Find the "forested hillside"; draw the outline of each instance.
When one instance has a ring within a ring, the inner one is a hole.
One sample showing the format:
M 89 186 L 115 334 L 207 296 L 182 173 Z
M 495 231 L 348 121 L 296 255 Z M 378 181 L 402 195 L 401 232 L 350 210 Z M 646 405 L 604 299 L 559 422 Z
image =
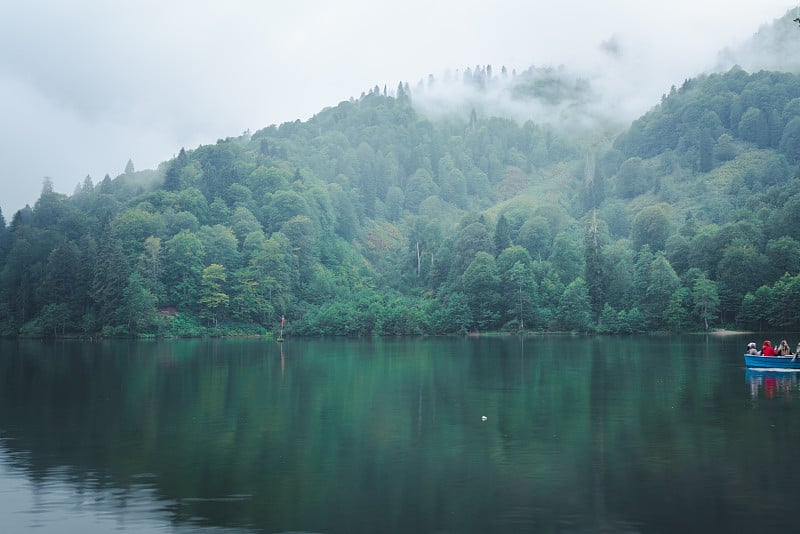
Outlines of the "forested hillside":
M 696 330 L 724 326 L 743 328 L 791 328 L 800 326 L 800 255 L 800 75 L 771 72 L 748 73 L 736 67 L 727 72 L 688 80 L 621 133 L 599 126 L 573 134 L 555 124 L 516 121 L 472 112 L 431 118 L 415 110 L 413 93 L 405 83 L 390 91 L 376 87 L 361 97 L 324 110 L 306 122 L 288 123 L 186 150 L 153 171 L 136 171 L 131 163 L 122 175 L 95 183 L 87 176 L 70 197 L 56 192 L 46 180 L 39 200 L 0 224 L 0 334 L 9 336 L 242 334 L 275 331 L 284 315 L 289 333 L 303 335 L 437 334 L 489 330 L 635 332 L 651 330 Z

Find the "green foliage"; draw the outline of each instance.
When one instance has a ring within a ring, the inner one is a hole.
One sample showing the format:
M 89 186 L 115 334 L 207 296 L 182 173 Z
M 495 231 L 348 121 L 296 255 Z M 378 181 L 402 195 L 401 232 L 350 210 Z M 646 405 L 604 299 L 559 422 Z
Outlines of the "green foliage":
M 631 233 L 634 249 L 638 250 L 644 245 L 648 245 L 652 251 L 664 251 L 666 247 L 666 242 L 671 232 L 670 225 L 669 206 L 662 204 L 645 207 L 634 218 Z
M 718 295 L 716 283 L 702 276 L 695 281 L 691 294 L 694 304 L 694 312 L 702 322 L 705 330 L 709 330 L 709 323 L 716 315 L 718 311 L 720 300 Z
M 227 279 L 227 273 L 224 266 L 217 264 L 211 264 L 203 269 L 201 280 L 201 289 L 199 294 L 198 303 L 202 310 L 202 314 L 212 320 L 213 326 L 217 326 L 221 313 L 228 307 L 230 300 L 228 295 L 224 292 Z
M 129 331 L 135 333 L 149 330 L 156 322 L 156 304 L 157 300 L 145 283 L 141 275 L 137 272 L 133 272 L 128 279 L 128 282 L 123 292 L 123 310 L 122 317 Z
M 646 192 L 649 188 L 649 180 L 648 171 L 645 166 L 643 159 L 637 156 L 630 158 L 623 162 L 617 174 L 615 191 L 617 195 L 623 198 L 633 198 Z
M 569 284 L 565 289 L 558 306 L 558 325 L 561 329 L 569 331 L 579 331 L 584 332 L 590 330 L 591 320 L 590 312 L 591 306 L 589 291 L 583 278 L 578 277 Z
M 287 317 L 292 335 L 418 335 L 490 330 L 563 330 L 629 333 L 655 329 L 690 330 L 724 326 L 800 328 L 791 306 L 800 273 L 800 75 L 734 70 L 688 80 L 612 140 L 612 129 L 565 136 L 554 127 L 473 113 L 431 120 L 416 113 L 408 86 L 401 83 L 394 97 L 378 91 L 324 110 L 306 122 L 297 121 L 185 151 L 155 171 L 136 171 L 131 164 L 124 174 L 94 184 L 88 176 L 71 197 L 54 192 L 47 179 L 36 205 L 17 211 L 8 226 L 0 213 L 0 335 L 58 336 L 79 335 L 192 336 L 264 331 Z M 583 94 L 585 88 L 567 86 L 549 74 L 531 71 L 518 96 L 563 102 Z
M 466 296 L 475 327 L 484 330 L 497 325 L 499 315 L 498 310 L 500 303 L 500 279 L 498 275 L 494 257 L 486 252 L 481 251 L 476 254 L 473 260 L 464 272 L 461 282 Z

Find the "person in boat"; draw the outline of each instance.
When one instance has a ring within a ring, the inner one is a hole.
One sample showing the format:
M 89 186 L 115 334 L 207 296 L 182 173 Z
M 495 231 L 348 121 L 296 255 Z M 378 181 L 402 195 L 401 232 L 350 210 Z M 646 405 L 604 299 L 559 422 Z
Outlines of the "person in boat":
M 787 340 L 782 340 L 777 350 L 777 355 L 782 356 L 787 356 L 792 354 L 791 350 L 786 341 Z
M 761 354 L 763 356 L 777 356 L 775 349 L 769 340 L 765 340 L 762 345 Z
M 758 353 L 757 347 L 755 342 L 749 342 L 747 349 L 748 347 L 747 353 L 751 355 L 757 355 Z M 800 346 L 800 343 L 797 345 Z

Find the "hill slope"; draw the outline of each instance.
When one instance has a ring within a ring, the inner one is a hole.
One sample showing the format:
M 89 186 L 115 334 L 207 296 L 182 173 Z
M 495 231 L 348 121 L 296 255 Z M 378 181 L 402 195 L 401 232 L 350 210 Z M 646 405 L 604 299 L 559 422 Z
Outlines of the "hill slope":
M 793 221 L 800 206 L 800 76 L 775 72 L 749 73 L 736 69 L 688 80 L 618 136 L 603 119 L 574 134 L 550 122 L 517 122 L 472 110 L 430 117 L 415 110 L 415 94 L 403 83 L 394 91 L 376 88 L 361 97 L 324 110 L 306 122 L 287 123 L 182 152 L 155 171 L 129 172 L 95 185 L 88 179 L 68 198 L 46 184 L 36 205 L 15 213 L 9 225 L 0 224 L 0 333 L 7 335 L 188 335 L 259 332 L 273 329 L 285 316 L 291 333 L 320 335 L 414 334 L 506 329 L 629 332 L 656 329 L 692 330 L 712 325 L 791 328 L 800 324 L 791 309 L 800 270 L 800 225 Z M 520 78 L 532 98 L 577 111 L 592 87 L 565 82 L 566 92 L 538 91 L 535 80 L 549 79 L 533 69 Z

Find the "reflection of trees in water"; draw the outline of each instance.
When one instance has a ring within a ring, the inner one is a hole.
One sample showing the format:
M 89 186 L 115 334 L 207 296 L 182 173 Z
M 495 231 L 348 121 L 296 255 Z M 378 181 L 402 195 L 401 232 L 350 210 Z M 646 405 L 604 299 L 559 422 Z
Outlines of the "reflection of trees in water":
M 7 433 L 9 447 L 25 455 L 20 467 L 46 478 L 51 471 L 67 465 L 74 474 L 117 489 L 140 484 L 139 475 L 152 474 L 147 482 L 177 524 L 201 517 L 206 524 L 266 530 L 495 532 L 530 530 L 642 530 L 685 531 L 692 520 L 705 525 L 717 514 L 749 506 L 740 489 L 757 490 L 764 500 L 791 494 L 780 480 L 765 481 L 742 469 L 754 446 L 770 451 L 769 422 L 755 410 L 742 410 L 741 370 L 729 373 L 722 341 L 711 338 L 536 336 L 522 341 L 515 337 L 376 340 L 288 341 L 283 345 L 252 340 L 90 344 L 31 345 L 14 358 L 0 357 L 0 429 Z M 792 443 L 798 432 L 789 427 L 780 439 Z M 730 459 L 721 464 L 720 450 Z

